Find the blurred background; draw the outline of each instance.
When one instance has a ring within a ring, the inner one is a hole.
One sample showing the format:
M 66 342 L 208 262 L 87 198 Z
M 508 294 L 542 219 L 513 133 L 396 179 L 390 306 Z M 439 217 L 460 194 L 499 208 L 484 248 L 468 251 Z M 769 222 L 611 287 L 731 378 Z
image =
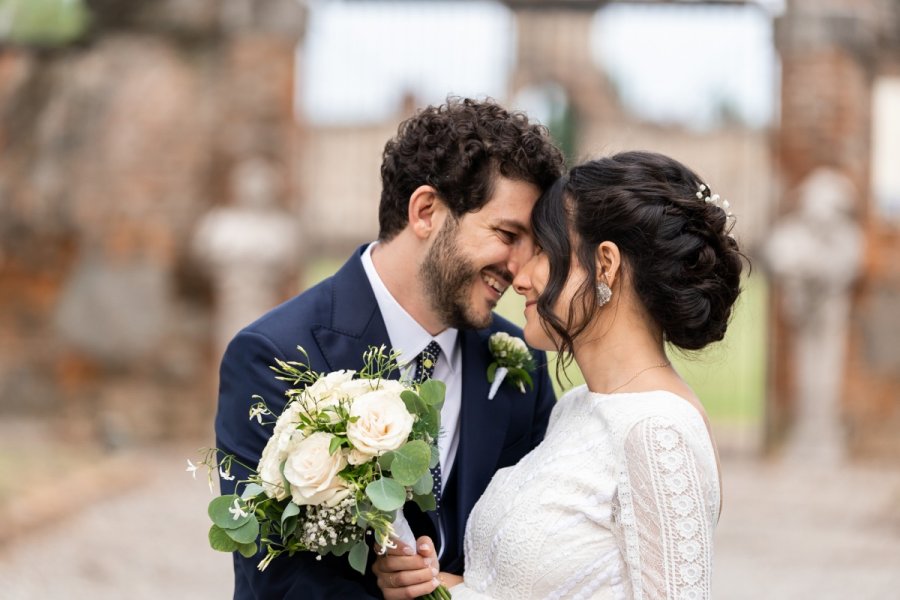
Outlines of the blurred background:
M 668 153 L 696 169 L 737 215 L 735 234 L 753 263 L 726 340 L 704 353 L 673 356 L 706 405 L 723 458 L 724 507 L 716 538 L 713 591 L 720 598 L 890 598 L 900 594 L 900 182 L 900 0 L 631 1 L 567 0 L 352 1 L 302 0 L 0 0 L 0 532 L 0 577 L 4 598 L 225 598 L 231 593 L 230 557 L 207 549 L 207 483 L 184 472 L 185 459 L 211 443 L 218 360 L 232 334 L 273 306 L 334 272 L 357 246 L 376 237 L 381 150 L 404 118 L 451 95 L 494 98 L 547 124 L 571 163 L 630 148 Z M 499 309 L 521 323 L 522 301 L 510 292 Z

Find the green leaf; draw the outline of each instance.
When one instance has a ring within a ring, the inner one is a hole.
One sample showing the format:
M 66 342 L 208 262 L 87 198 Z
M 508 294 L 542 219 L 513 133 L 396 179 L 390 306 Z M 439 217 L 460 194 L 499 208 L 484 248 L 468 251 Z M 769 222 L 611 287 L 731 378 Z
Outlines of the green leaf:
M 402 485 L 390 478 L 383 477 L 368 484 L 365 491 L 366 494 L 376 508 L 385 511 L 390 511 L 398 509 L 405 503 L 406 497 L 406 490 Z
M 430 448 L 426 442 L 419 440 L 414 440 L 393 451 L 394 459 L 390 468 L 393 479 L 403 486 L 414 485 L 423 474 L 428 472 L 430 457 Z
M 234 502 L 239 498 L 235 495 L 228 495 L 216 498 L 210 502 L 208 509 L 208 513 L 212 521 L 222 529 L 236 529 L 247 523 L 251 519 L 251 514 L 235 519 L 233 514 L 228 510 L 234 508 Z
M 350 542 L 339 542 L 330 548 L 330 553 L 331 553 L 337 556 L 341 556 L 345 554 L 352 549 L 356 542 L 351 540 Z
M 208 535 L 209 542 L 212 549 L 223 552 L 233 552 L 238 549 L 239 544 L 230 538 L 226 532 L 226 531 L 214 524 L 210 529 Z
M 344 437 L 337 436 L 333 436 L 330 443 L 329 448 L 329 454 L 332 455 L 346 442 L 348 442 L 348 438 Z
M 245 545 L 255 541 L 259 535 L 259 523 L 255 516 L 251 515 L 251 519 L 242 526 L 236 529 L 226 529 L 225 531 L 229 537 L 240 545 Z
M 429 493 L 430 494 L 416 495 L 413 496 L 413 500 L 419 507 L 423 512 L 432 511 L 436 509 L 436 501 L 434 495 Z
M 236 549 L 240 554 L 246 558 L 252 558 L 257 552 L 257 545 L 254 541 L 246 544 L 242 544 Z
M 440 409 L 435 407 L 429 407 L 424 414 L 420 416 L 421 421 L 429 435 L 434 439 L 438 436 L 440 429 Z
M 487 378 L 489 383 L 493 383 L 495 378 L 496 371 L 499 366 L 497 362 L 493 362 L 488 366 L 487 373 Z
M 422 400 L 430 407 L 435 407 L 439 410 L 442 407 L 446 391 L 446 384 L 440 380 L 430 379 L 420 385 L 418 392 Z
M 245 500 L 256 496 L 260 494 L 264 493 L 264 489 L 259 484 L 253 483 L 247 483 L 240 497 Z
M 394 453 L 392 451 L 384 454 L 378 458 L 378 462 L 382 469 L 386 470 L 390 470 L 393 461 L 395 457 Z
M 350 551 L 348 558 L 351 567 L 363 575 L 365 575 L 368 553 L 368 547 L 364 541 L 358 541 Z
M 400 396 L 409 412 L 414 415 L 419 416 L 426 412 L 428 408 L 426 404 L 418 394 L 409 390 L 404 390 Z
M 419 495 L 428 494 L 432 493 L 434 485 L 434 481 L 431 473 L 426 470 L 424 474 L 418 479 L 412 487 L 414 494 Z
M 522 380 L 529 388 L 533 388 L 533 383 L 532 379 L 530 375 L 525 369 L 517 368 L 509 369 L 509 374 L 512 378 L 512 381 Z
M 300 511 L 300 507 L 293 502 L 289 502 L 282 512 L 281 521 L 282 525 L 289 518 L 293 516 L 298 515 Z
M 439 449 L 437 444 L 431 444 L 431 458 L 429 464 L 430 469 L 437 467 L 440 461 L 440 456 Z

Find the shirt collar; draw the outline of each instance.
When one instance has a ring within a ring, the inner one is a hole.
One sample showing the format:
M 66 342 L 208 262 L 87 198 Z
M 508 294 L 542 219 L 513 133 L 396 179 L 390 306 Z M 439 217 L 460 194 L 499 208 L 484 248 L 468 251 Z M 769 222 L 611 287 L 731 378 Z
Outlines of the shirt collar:
M 362 264 L 374 294 L 390 340 L 394 348 L 402 353 L 398 361 L 402 367 L 413 361 L 432 340 L 436 341 L 441 348 L 442 355 L 447 359 L 443 362 L 453 374 L 454 361 L 449 358 L 453 357 L 458 337 L 458 328 L 448 328 L 432 337 L 397 301 L 387 288 L 378 273 L 371 256 L 372 251 L 377 241 L 369 245 L 361 256 Z

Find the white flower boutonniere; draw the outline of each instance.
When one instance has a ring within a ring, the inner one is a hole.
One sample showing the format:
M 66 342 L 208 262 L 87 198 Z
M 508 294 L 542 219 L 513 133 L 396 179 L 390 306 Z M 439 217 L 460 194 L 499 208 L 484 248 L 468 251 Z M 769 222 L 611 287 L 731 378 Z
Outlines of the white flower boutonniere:
M 488 366 L 487 377 L 492 384 L 488 397 L 489 400 L 494 398 L 502 382 L 507 378 L 524 394 L 526 385 L 533 388 L 533 382 L 530 373 L 535 367 L 532 355 L 528 347 L 522 339 L 511 336 L 504 332 L 497 332 L 489 338 L 489 348 L 495 360 Z

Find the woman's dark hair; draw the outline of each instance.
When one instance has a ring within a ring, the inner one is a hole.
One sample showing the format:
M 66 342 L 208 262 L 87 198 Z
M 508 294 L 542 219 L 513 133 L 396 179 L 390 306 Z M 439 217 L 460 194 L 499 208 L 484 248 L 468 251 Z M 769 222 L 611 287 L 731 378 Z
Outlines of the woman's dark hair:
M 649 317 L 660 328 L 666 341 L 685 350 L 697 350 L 723 338 L 739 292 L 743 257 L 730 233 L 731 224 L 724 209 L 704 199 L 711 193 L 707 185 L 702 198 L 696 196 L 705 182 L 689 168 L 669 157 L 649 152 L 627 152 L 578 165 L 540 197 L 533 212 L 533 227 L 536 240 L 548 257 L 550 277 L 536 305 L 542 320 L 558 335 L 560 351 L 570 357 L 574 340 L 585 331 L 597 308 L 596 286 L 598 279 L 595 259 L 598 246 L 605 241 L 616 243 L 622 256 L 622 270 Z M 566 323 L 552 311 L 566 283 L 571 268 L 572 242 L 578 262 L 588 275 L 572 301 Z
M 400 125 L 397 135 L 386 144 L 381 168 L 382 190 L 379 211 L 379 240 L 388 241 L 408 224 L 408 203 L 413 191 L 421 185 L 432 185 L 455 217 L 480 209 L 491 198 L 495 178 L 498 174 L 511 179 L 532 183 L 540 190 L 544 190 L 562 174 L 564 161 L 561 151 L 554 145 L 546 128 L 530 122 L 524 113 L 509 112 L 492 101 L 450 98 L 445 105 L 427 107 Z

